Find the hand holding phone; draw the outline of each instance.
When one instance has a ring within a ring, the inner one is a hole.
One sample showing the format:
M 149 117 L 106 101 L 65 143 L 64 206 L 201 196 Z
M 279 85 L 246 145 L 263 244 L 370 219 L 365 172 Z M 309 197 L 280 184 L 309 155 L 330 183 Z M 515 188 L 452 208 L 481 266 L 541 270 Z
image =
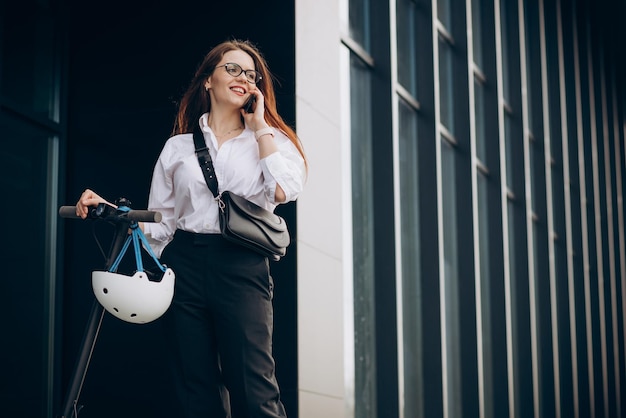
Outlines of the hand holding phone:
M 246 113 L 253 113 L 254 111 L 253 106 L 256 101 L 256 96 L 253 94 L 251 94 L 247 101 L 244 104 L 242 108 L 243 108 Z

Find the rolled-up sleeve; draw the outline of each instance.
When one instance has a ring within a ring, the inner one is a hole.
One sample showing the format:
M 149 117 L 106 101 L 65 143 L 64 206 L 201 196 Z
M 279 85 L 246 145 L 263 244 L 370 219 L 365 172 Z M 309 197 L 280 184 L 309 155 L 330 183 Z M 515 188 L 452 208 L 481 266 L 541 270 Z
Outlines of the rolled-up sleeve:
M 272 204 L 276 204 L 275 195 L 276 185 L 279 184 L 285 193 L 286 199 L 283 203 L 295 200 L 299 195 L 303 189 L 306 176 L 306 169 L 304 160 L 294 144 L 284 135 L 279 133 L 276 138 L 278 148 L 278 152 L 274 152 L 261 160 L 261 165 L 264 177 L 264 186 L 266 195 Z

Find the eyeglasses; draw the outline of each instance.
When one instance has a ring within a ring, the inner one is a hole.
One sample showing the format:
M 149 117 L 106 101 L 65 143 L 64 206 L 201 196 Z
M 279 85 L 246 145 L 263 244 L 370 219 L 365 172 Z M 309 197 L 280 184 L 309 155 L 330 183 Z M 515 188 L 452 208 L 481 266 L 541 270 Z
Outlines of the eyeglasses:
M 224 67 L 228 74 L 234 77 L 237 77 L 243 73 L 245 74 L 246 79 L 248 83 L 254 84 L 258 83 L 262 78 L 260 74 L 254 70 L 245 70 L 239 65 L 235 63 L 227 63 L 214 68 Z

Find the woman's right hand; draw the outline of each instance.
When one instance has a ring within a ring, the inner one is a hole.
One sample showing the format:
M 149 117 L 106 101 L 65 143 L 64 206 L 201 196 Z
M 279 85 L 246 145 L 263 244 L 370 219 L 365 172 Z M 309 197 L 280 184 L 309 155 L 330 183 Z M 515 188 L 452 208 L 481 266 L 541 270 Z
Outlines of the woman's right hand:
M 101 203 L 104 203 L 114 207 L 116 206 L 110 203 L 93 191 L 87 188 L 81 195 L 76 205 L 76 215 L 85 220 L 88 215 L 89 211 L 89 207 L 96 206 Z

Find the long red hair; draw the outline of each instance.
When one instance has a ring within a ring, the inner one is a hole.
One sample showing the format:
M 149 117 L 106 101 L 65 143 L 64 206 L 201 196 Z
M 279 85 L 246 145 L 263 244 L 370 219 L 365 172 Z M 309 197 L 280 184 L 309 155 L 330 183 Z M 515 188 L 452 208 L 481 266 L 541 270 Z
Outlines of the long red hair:
M 233 39 L 223 42 L 212 49 L 206 55 L 194 75 L 189 86 L 181 99 L 172 134 L 188 133 L 193 131 L 201 115 L 210 111 L 211 107 L 210 97 L 206 92 L 204 87 L 206 79 L 211 75 L 226 52 L 233 50 L 240 50 L 247 53 L 253 59 L 256 71 L 263 77 L 255 86 L 263 93 L 265 106 L 265 119 L 268 124 L 284 132 L 299 151 L 306 163 L 306 159 L 303 147 L 295 132 L 282 118 L 277 112 L 275 92 L 273 82 L 273 76 L 269 70 L 268 65 L 261 53 L 250 41 Z

